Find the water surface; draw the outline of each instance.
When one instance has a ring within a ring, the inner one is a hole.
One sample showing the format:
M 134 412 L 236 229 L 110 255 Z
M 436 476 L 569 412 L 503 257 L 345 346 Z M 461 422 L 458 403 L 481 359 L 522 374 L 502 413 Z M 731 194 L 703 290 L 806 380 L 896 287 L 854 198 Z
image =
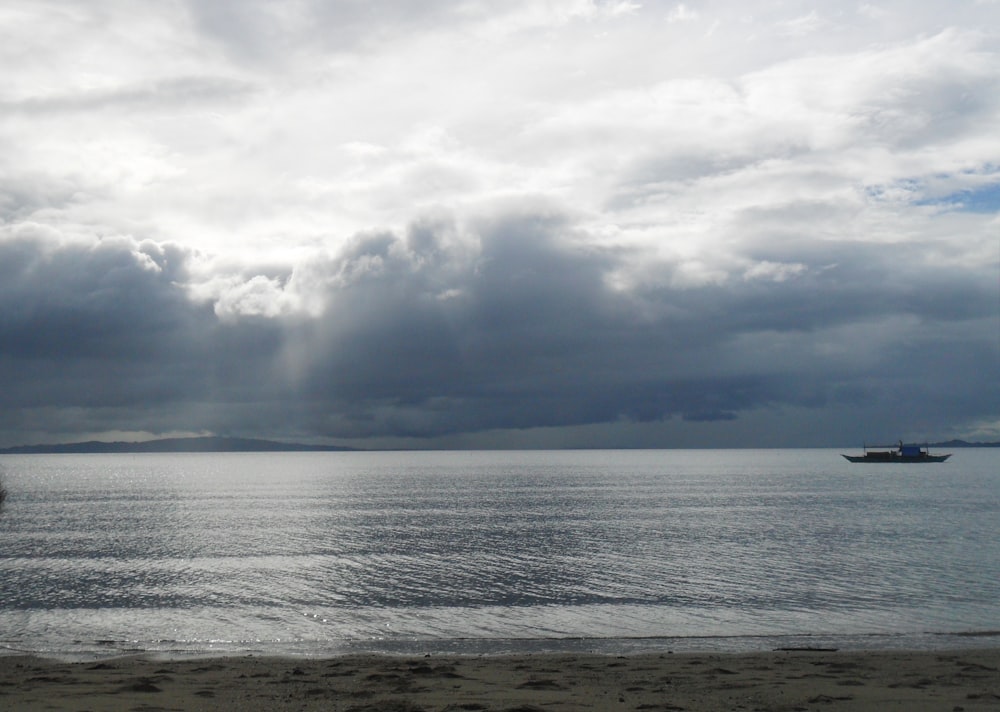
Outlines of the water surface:
M 786 644 L 830 644 L 859 647 L 995 644 L 1000 621 L 1000 450 L 969 449 L 940 465 L 850 465 L 833 450 L 554 451 L 1 456 L 0 471 L 10 494 L 0 519 L 0 649 L 65 655 L 138 650 L 173 653 L 238 652 L 325 654 L 350 650 L 491 652 L 544 649 L 627 650 L 704 648 L 749 649 Z

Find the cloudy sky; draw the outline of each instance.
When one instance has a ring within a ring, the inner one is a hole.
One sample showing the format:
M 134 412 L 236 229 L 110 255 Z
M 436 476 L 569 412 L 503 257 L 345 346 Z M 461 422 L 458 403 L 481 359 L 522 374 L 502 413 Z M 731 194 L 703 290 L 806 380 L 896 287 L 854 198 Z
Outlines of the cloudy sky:
M 858 446 L 864 439 L 1000 439 L 1000 1 L 671 0 L 169 0 L 5 0 L 0 15 L 0 444 L 215 434 L 377 447 L 716 446 Z

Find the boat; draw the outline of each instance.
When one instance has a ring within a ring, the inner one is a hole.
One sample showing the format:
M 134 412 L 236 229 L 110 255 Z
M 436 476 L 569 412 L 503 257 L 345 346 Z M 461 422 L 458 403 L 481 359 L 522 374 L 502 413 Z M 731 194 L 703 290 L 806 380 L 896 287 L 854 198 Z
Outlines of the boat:
M 943 462 L 950 458 L 952 454 L 931 455 L 927 445 L 905 444 L 901 441 L 894 445 L 883 446 L 871 445 L 863 445 L 863 455 L 852 455 L 842 454 L 844 458 L 853 463 L 936 463 Z

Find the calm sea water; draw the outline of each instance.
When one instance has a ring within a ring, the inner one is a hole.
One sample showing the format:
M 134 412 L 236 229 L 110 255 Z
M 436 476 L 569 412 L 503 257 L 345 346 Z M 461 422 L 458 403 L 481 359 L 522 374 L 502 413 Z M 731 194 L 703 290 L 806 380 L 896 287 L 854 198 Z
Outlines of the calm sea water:
M 1000 449 L 968 449 L 941 465 L 850 465 L 832 450 L 571 451 L 1 456 L 0 475 L 10 495 L 0 517 L 0 652 L 29 651 L 52 655 L 83 656 L 145 651 L 176 655 L 214 653 L 326 654 L 362 650 L 393 652 L 502 652 L 516 650 L 762 649 L 784 645 L 835 645 L 841 647 L 945 647 L 998 644 L 1000 627 Z

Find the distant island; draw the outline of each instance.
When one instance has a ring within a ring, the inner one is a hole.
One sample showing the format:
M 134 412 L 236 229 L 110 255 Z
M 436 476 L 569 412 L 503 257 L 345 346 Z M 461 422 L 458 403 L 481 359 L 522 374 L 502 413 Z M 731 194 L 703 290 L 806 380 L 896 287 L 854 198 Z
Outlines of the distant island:
M 935 443 L 931 443 L 930 446 L 937 448 L 945 448 L 980 447 L 988 448 L 993 447 L 1000 447 L 1000 442 L 969 442 L 957 439 L 948 441 Z
M 362 448 L 326 445 L 315 445 L 281 442 L 262 439 L 207 436 L 199 437 L 157 439 L 148 441 L 122 442 L 91 441 L 59 444 L 38 444 L 0 448 L 0 454 L 85 454 L 146 453 L 273 452 L 364 452 Z M 1000 447 L 1000 442 L 971 442 L 956 439 L 942 442 L 929 443 L 929 447 L 940 448 L 987 448 Z
M 0 454 L 22 454 L 153 453 L 210 452 L 314 452 L 357 451 L 357 448 L 280 442 L 258 439 L 207 436 L 203 437 L 171 438 L 133 442 L 113 442 L 93 441 L 59 444 L 43 444 L 11 447 L 0 449 Z

